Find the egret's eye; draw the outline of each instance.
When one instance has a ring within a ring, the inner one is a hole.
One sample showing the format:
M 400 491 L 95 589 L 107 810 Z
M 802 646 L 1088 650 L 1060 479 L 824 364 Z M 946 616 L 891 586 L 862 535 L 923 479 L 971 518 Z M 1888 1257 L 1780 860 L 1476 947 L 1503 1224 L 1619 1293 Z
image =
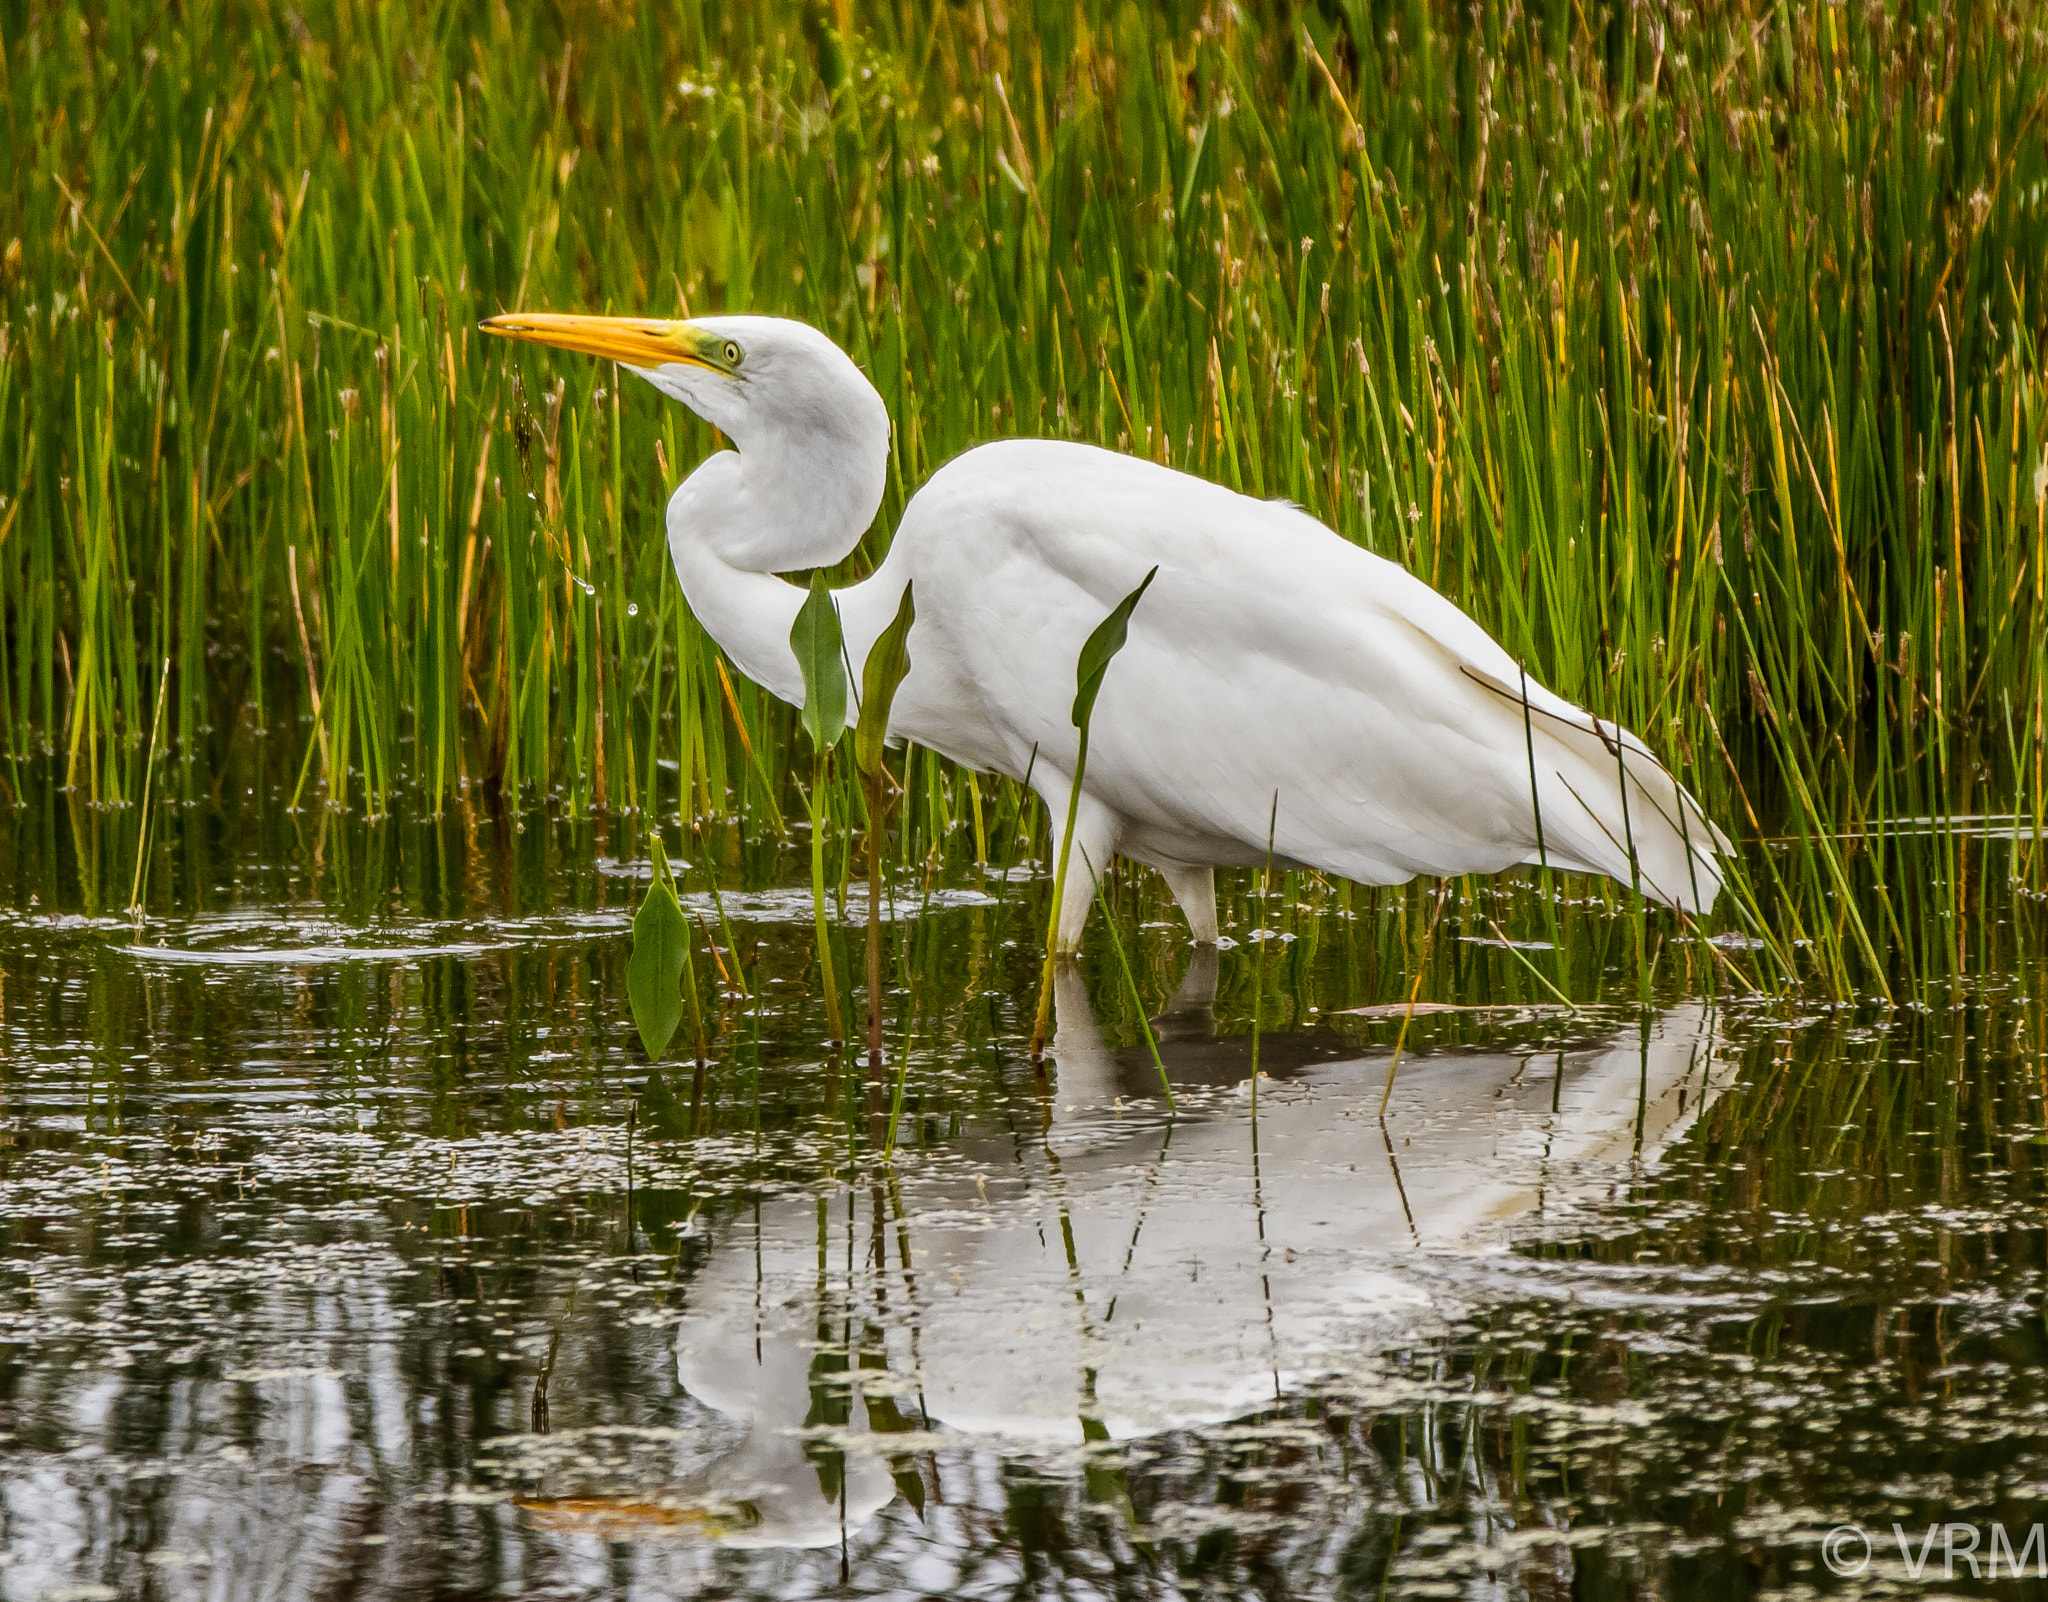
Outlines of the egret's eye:
M 728 366 L 737 367 L 742 362 L 744 353 L 739 345 L 735 341 L 728 340 L 723 343 L 722 355 Z

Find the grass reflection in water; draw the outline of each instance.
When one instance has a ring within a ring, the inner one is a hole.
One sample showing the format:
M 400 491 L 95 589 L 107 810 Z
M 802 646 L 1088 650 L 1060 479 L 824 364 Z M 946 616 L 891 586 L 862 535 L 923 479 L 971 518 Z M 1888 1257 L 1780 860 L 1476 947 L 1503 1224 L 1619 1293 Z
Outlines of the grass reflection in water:
M 1492 930 L 1534 927 L 1519 886 L 1458 893 L 1432 946 L 1423 996 L 1490 1008 L 1416 1015 L 1384 1133 L 1374 1114 L 1398 1017 L 1345 1011 L 1397 996 L 1429 899 L 1342 902 L 1310 883 L 1225 897 L 1235 947 L 1192 963 L 1160 899 L 1131 879 L 1111 896 L 1181 1107 L 1169 1120 L 1120 971 L 1064 969 L 1046 1078 L 1025 1060 L 1044 884 L 953 866 L 889 924 L 898 1008 L 919 1008 L 895 1160 L 876 1159 L 860 1072 L 821 1053 L 801 858 L 735 860 L 720 889 L 739 971 L 701 1099 L 687 1067 L 646 1078 L 623 1007 L 624 926 L 642 881 L 570 830 L 330 829 L 325 865 L 285 842 L 209 843 L 196 819 L 183 846 L 215 887 L 189 915 L 131 926 L 40 903 L 5 923 L 5 1554 L 0 1596 L 94 1587 L 242 1594 L 275 1576 L 399 1597 L 463 1589 L 593 1596 L 1033 1588 L 1414 1595 L 1459 1590 L 1722 1596 L 1819 1579 L 1813 1542 L 1837 1518 L 2030 1522 L 2042 1407 L 2039 1001 L 1988 979 L 1944 1010 L 1809 1009 L 1767 998 L 1692 999 L 1678 954 L 1657 963 L 1655 1012 L 1637 1011 L 1633 920 L 1569 907 L 1561 967 L 1583 1009 L 1565 1014 Z M 1260 928 L 1270 931 L 1257 1119 L 1246 1087 Z M 379 893 L 342 905 L 306 892 L 383 875 Z M 709 902 L 703 862 L 682 887 Z

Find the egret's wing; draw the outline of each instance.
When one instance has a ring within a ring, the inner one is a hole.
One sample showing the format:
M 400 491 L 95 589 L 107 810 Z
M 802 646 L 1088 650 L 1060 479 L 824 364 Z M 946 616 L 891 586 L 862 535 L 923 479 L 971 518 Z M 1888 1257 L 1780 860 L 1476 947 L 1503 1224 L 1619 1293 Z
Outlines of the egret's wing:
M 934 646 L 1010 745 L 1013 772 L 1027 751 L 1071 773 L 1076 736 L 1068 721 L 1075 660 L 1085 636 L 1155 563 L 1161 572 L 1132 619 L 1128 644 L 1109 669 L 1095 715 L 1086 787 L 1125 817 L 1154 851 L 1191 860 L 1259 861 L 1271 834 L 1273 854 L 1370 883 L 1501 868 L 1539 856 L 1555 865 L 1602 872 L 1684 907 L 1708 905 L 1721 882 L 1714 855 L 1725 843 L 1639 740 L 1536 685 L 1475 622 L 1404 570 L 1349 544 L 1294 507 L 1258 501 L 1132 458 L 1058 442 L 1012 442 L 975 451 L 942 471 L 915 501 L 899 538 L 914 536 L 920 596 L 933 595 Z

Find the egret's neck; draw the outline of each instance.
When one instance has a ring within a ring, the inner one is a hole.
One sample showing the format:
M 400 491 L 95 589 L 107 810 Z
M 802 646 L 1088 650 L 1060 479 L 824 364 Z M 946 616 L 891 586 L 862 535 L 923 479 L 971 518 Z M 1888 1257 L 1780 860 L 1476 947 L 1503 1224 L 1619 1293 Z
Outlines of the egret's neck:
M 667 516 L 668 543 L 682 589 L 696 618 L 747 677 L 793 705 L 803 702 L 802 678 L 788 639 L 805 591 L 775 576 L 770 567 L 820 566 L 837 561 L 852 551 L 873 515 L 880 488 L 864 481 L 872 475 L 835 469 L 828 461 L 779 458 L 782 453 L 724 451 L 700 465 L 670 499 Z M 869 620 L 885 601 L 892 611 L 903 584 L 878 572 L 867 581 L 835 593 L 855 675 L 888 615 Z

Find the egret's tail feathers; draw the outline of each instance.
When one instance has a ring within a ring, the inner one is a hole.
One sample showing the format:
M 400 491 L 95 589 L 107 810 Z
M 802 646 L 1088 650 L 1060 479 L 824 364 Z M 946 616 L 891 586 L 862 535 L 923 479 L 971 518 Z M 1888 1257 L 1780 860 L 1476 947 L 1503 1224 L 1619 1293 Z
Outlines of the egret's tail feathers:
M 1617 775 L 1599 795 L 1587 796 L 1560 773 L 1554 777 L 1565 789 L 1576 816 L 1564 830 L 1568 861 L 1548 850 L 1552 865 L 1598 872 L 1635 887 L 1655 901 L 1686 913 L 1708 912 L 1725 881 L 1717 856 L 1726 843 L 1694 802 L 1660 766 L 1640 775 L 1634 764 L 1645 759 L 1632 759 L 1625 790 Z M 1597 841 L 1587 834 L 1588 827 L 1599 832 Z
M 1511 686 L 1469 666 L 1466 671 L 1489 689 L 1513 701 L 1522 717 L 1535 785 L 1533 824 L 1542 844 L 1525 861 L 1604 874 L 1665 905 L 1691 914 L 1709 911 L 1726 879 L 1719 858 L 1733 849 L 1727 838 L 1641 741 L 1617 724 L 1600 720 L 1534 684 Z

